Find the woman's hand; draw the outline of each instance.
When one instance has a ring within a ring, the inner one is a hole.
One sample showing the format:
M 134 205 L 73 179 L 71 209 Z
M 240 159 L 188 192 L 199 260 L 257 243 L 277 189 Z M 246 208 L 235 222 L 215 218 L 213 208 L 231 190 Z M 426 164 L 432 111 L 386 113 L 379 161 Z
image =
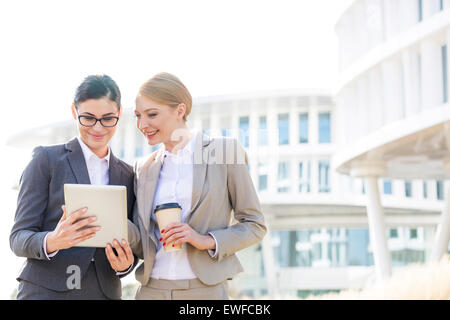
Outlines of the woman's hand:
M 213 237 L 209 235 L 202 235 L 198 233 L 194 230 L 187 224 L 183 223 L 171 223 L 164 228 L 161 232 L 161 237 L 160 241 L 162 242 L 164 246 L 167 245 L 176 246 L 184 242 L 189 243 L 196 248 L 200 250 L 215 249 L 215 242 Z
M 83 208 L 73 212 L 67 219 L 65 206 L 62 205 L 63 214 L 54 231 L 48 233 L 46 244 L 46 250 L 48 254 L 58 250 L 70 248 L 79 243 L 95 236 L 96 232 L 100 230 L 100 227 L 88 227 L 86 226 L 96 221 L 97 217 L 92 217 L 80 219 L 82 215 L 87 212 L 87 208 Z
M 134 257 L 131 249 L 127 241 L 123 239 L 121 245 L 115 238 L 112 245 L 108 243 L 105 249 L 106 255 L 113 270 L 117 272 L 122 272 L 127 270 L 132 265 L 134 261 Z M 113 246 L 116 251 L 117 255 L 113 252 Z

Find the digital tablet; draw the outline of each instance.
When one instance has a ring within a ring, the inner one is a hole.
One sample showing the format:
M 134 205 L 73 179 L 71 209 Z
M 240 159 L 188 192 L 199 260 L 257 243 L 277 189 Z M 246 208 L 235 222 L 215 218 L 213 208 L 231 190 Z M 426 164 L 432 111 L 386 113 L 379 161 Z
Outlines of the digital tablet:
M 125 186 L 103 185 L 71 184 L 64 184 L 64 192 L 66 211 L 67 217 L 80 208 L 87 207 L 88 211 L 81 218 L 93 216 L 98 217 L 96 222 L 88 226 L 100 226 L 101 228 L 94 237 L 81 242 L 75 246 L 80 247 L 106 247 L 107 243 L 111 243 L 116 238 L 119 242 L 123 239 L 128 240 L 127 227 L 127 192 Z

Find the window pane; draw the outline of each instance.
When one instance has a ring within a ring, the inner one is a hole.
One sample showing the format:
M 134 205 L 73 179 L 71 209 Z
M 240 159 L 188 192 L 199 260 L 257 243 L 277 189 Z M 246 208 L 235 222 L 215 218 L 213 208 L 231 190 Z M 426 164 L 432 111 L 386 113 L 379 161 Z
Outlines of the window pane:
M 330 119 L 330 114 L 329 112 L 327 113 L 319 113 L 319 143 L 329 143 L 331 142 Z
M 267 190 L 267 175 L 259 175 L 258 184 L 259 182 L 259 191 Z
M 428 198 L 427 186 L 427 182 L 425 180 L 423 183 L 423 196 L 425 199 Z
M 422 0 L 418 0 L 417 2 L 418 8 L 418 20 L 420 23 L 423 19 L 423 7 Z
M 300 162 L 299 165 L 299 192 L 304 192 L 309 193 L 310 191 L 310 164 L 309 160 L 304 162 Z
M 437 192 L 437 199 L 439 200 L 443 200 L 444 198 L 444 192 L 443 188 L 444 189 L 443 183 L 442 181 L 438 181 L 436 182 Z
M 412 198 L 412 189 L 411 182 L 409 181 L 405 181 L 405 196 L 410 198 L 411 196 Z
M 319 192 L 330 192 L 329 177 L 329 162 L 327 161 L 319 161 Z
M 390 238 L 398 238 L 398 233 L 397 229 L 390 229 Z
M 308 115 L 307 113 L 303 113 L 299 115 L 299 143 L 308 143 Z
M 384 180 L 383 186 L 383 190 L 384 194 L 388 194 L 391 195 L 392 193 L 392 182 L 389 180 Z
M 268 144 L 267 129 L 267 121 L 266 116 L 261 116 L 260 115 L 259 120 L 258 140 L 259 145 L 263 146 Z
M 278 179 L 278 192 L 290 192 L 290 174 L 289 163 L 287 162 L 280 162 L 278 165 L 278 175 L 277 173 Z
M 244 147 L 249 147 L 249 117 L 247 116 L 243 117 L 240 117 L 239 120 L 239 140 Z
M 282 114 L 278 115 L 278 127 L 279 141 L 279 145 L 285 145 L 289 144 L 289 114 Z
M 418 237 L 417 229 L 410 229 L 410 239 L 417 239 Z

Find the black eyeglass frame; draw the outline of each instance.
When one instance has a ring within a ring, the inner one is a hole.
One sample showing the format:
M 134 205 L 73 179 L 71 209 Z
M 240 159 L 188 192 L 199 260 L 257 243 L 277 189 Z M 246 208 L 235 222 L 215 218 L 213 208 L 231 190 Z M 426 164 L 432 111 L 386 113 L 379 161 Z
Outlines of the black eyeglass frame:
M 78 115 L 78 120 L 81 125 L 87 127 L 94 127 L 97 123 L 98 121 L 104 127 L 115 127 L 117 124 L 119 120 L 119 117 L 117 116 L 109 116 L 102 118 L 97 118 L 92 116 L 82 115 Z M 106 119 L 107 118 L 114 118 L 116 119 L 116 123 L 115 121 L 114 125 L 108 125 L 108 126 L 103 124 L 102 120 Z M 86 118 L 93 119 L 97 120 L 91 125 L 87 125 L 82 123 L 81 118 Z

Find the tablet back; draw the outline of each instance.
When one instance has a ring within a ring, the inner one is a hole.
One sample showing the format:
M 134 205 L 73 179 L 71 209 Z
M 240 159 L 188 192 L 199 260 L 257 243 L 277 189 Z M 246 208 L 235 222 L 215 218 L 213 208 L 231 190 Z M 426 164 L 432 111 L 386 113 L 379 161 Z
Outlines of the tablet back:
M 123 239 L 128 240 L 127 229 L 127 194 L 125 186 L 103 185 L 71 184 L 64 184 L 64 191 L 66 211 L 68 217 L 75 211 L 86 206 L 88 210 L 82 217 L 96 216 L 98 220 L 90 226 L 101 226 L 101 228 L 94 237 L 86 240 L 76 245 L 78 247 L 106 247 L 107 242 L 111 243 L 116 238 L 119 242 Z

